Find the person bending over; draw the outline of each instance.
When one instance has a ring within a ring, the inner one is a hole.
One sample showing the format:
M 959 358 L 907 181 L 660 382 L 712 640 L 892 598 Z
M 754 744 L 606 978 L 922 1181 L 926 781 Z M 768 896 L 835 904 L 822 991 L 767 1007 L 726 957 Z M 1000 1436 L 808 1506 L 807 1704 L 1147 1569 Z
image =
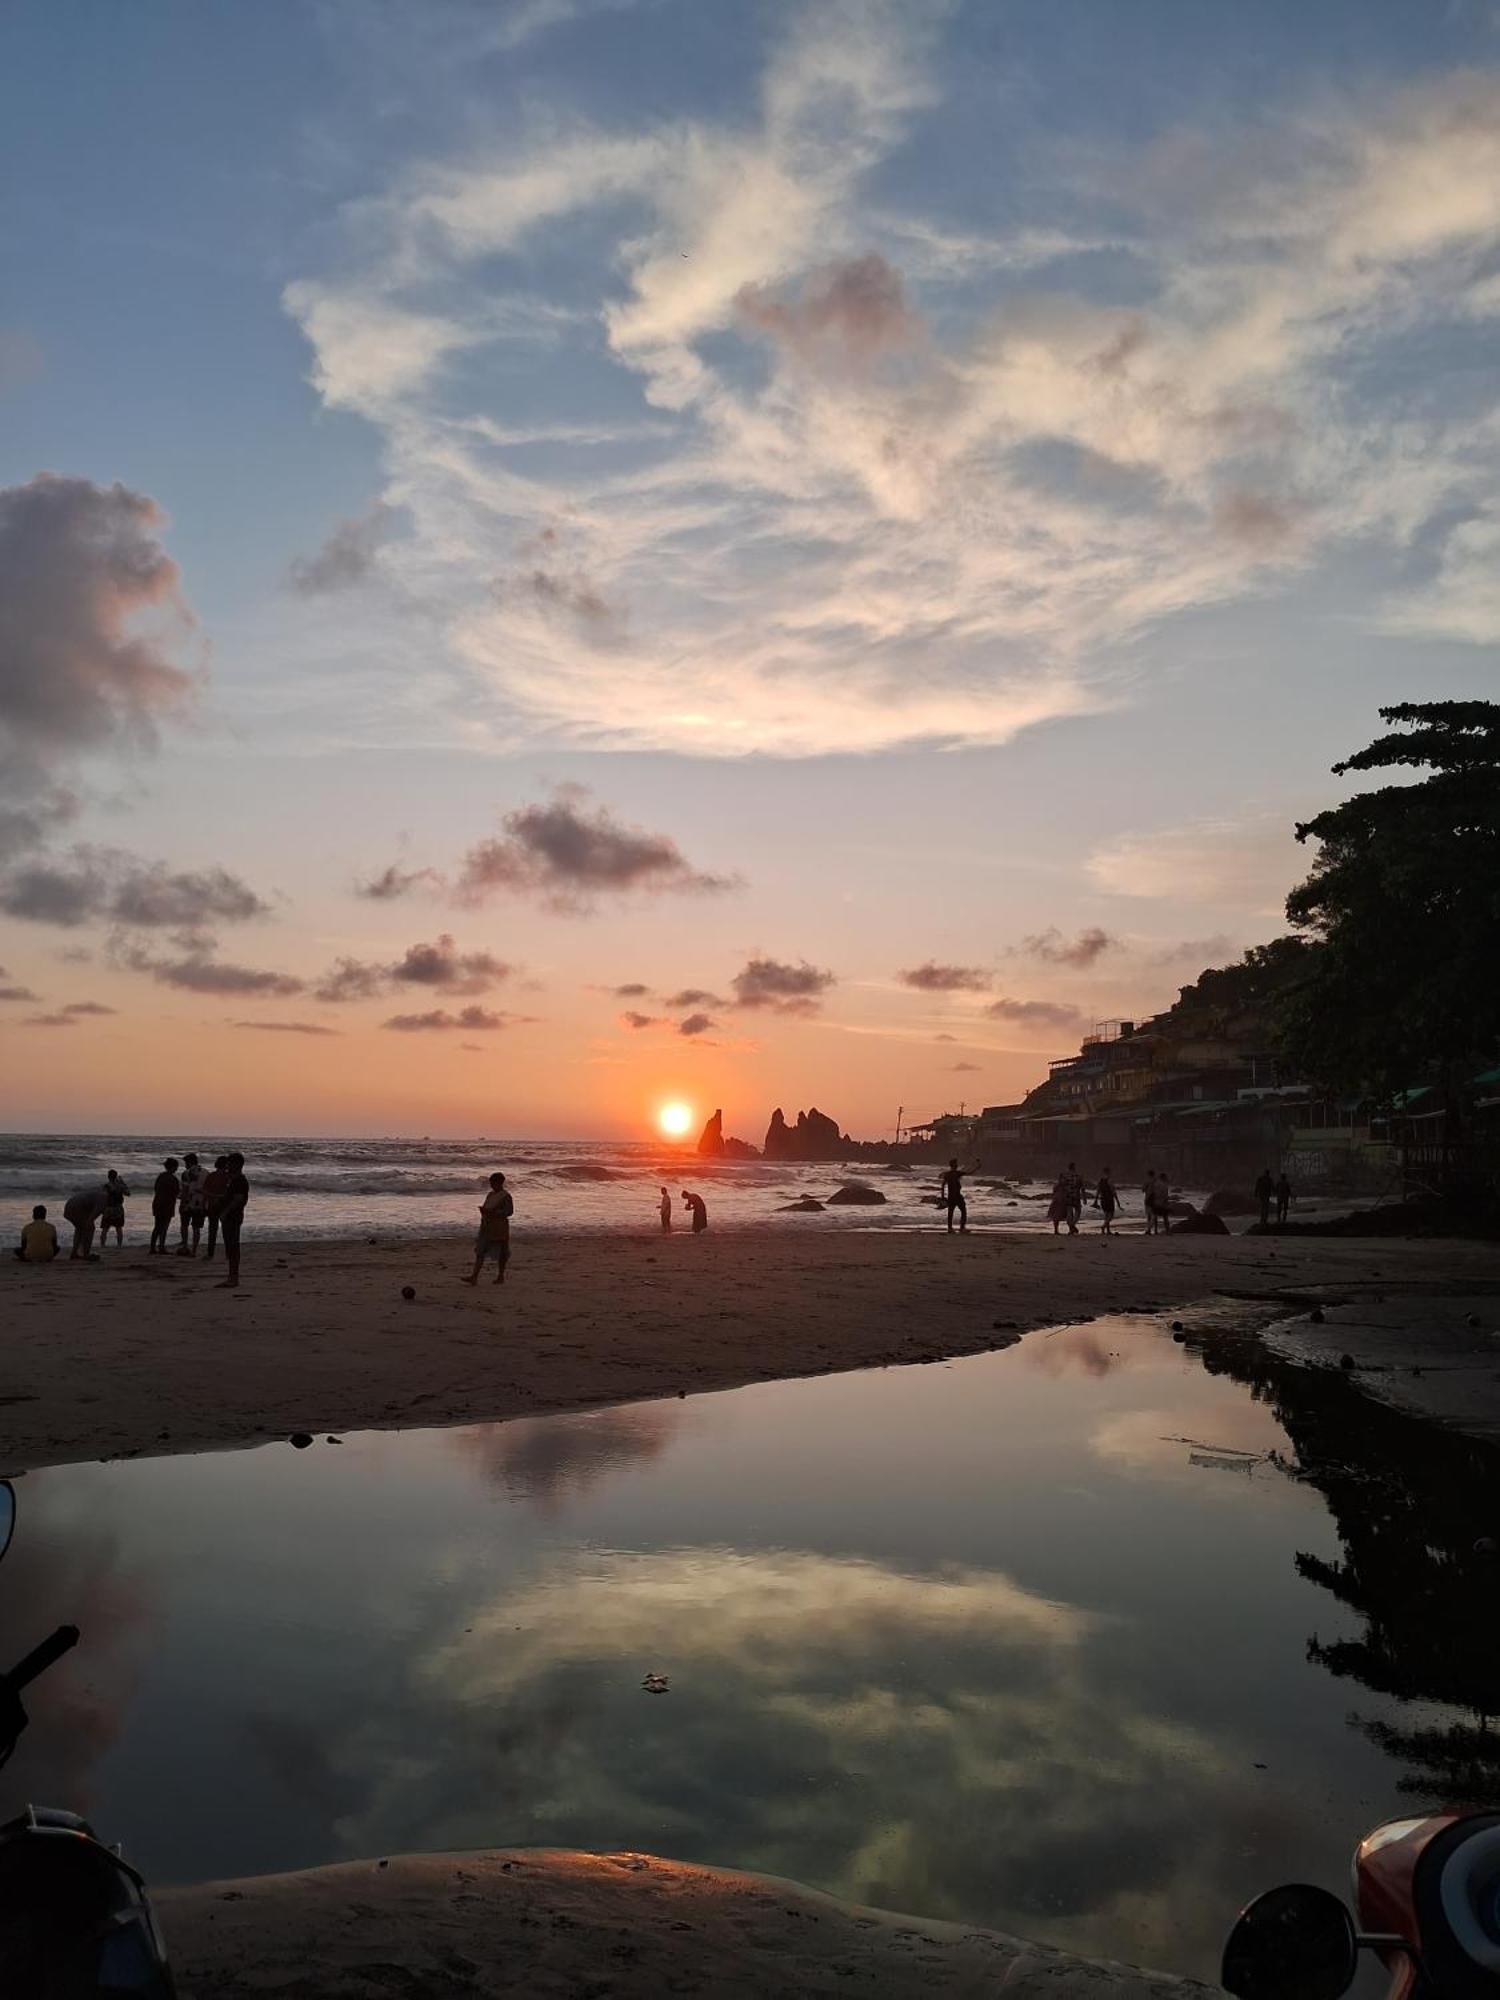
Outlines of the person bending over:
M 693 1234 L 701 1233 L 708 1228 L 708 1216 L 706 1203 L 701 1195 L 682 1190 L 682 1199 L 684 1206 L 690 1210 L 692 1218 L 691 1227 Z
M 56 1227 L 48 1220 L 46 1206 L 39 1204 L 33 1207 L 31 1221 L 22 1227 L 19 1246 L 13 1251 L 16 1259 L 29 1263 L 51 1262 L 60 1254 Z
M 476 1286 L 485 1260 L 492 1258 L 496 1264 L 495 1284 L 504 1284 L 510 1252 L 510 1223 L 514 1210 L 513 1199 L 506 1187 L 503 1172 L 490 1175 L 489 1191 L 480 1207 L 472 1273 L 460 1281 Z

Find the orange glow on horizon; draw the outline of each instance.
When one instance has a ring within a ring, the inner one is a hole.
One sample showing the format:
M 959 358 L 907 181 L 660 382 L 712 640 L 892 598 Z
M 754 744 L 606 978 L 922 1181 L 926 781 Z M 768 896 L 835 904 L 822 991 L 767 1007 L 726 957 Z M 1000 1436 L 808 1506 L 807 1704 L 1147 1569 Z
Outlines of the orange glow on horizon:
M 683 1101 L 674 1100 L 662 1105 L 657 1114 L 657 1122 L 662 1133 L 669 1138 L 683 1138 L 691 1131 L 694 1115 L 691 1107 Z

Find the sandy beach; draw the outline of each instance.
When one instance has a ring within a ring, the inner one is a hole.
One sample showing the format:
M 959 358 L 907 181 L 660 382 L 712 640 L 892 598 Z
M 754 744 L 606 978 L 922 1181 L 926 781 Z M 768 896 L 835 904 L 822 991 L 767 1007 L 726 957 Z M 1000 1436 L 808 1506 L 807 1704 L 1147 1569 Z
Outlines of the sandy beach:
M 1480 1243 L 1199 1237 L 1035 1238 L 995 1233 L 774 1237 L 747 1232 L 518 1238 L 506 1286 L 464 1286 L 468 1240 L 278 1245 L 247 1238 L 242 1291 L 216 1290 L 223 1266 L 127 1249 L 95 1263 L 0 1267 L 5 1335 L 0 1372 L 0 1469 L 242 1446 L 298 1433 L 460 1424 L 723 1388 L 757 1380 L 945 1358 L 990 1349 L 1034 1328 L 1118 1310 L 1164 1308 L 1229 1292 L 1271 1300 L 1325 1286 L 1340 1296 L 1441 1293 L 1500 1286 L 1500 1247 Z M 1468 1378 L 1448 1417 L 1481 1424 L 1498 1391 L 1488 1338 L 1460 1324 Z M 1358 1349 L 1360 1312 L 1345 1307 L 1338 1345 Z M 1434 1382 L 1406 1377 L 1404 1395 Z

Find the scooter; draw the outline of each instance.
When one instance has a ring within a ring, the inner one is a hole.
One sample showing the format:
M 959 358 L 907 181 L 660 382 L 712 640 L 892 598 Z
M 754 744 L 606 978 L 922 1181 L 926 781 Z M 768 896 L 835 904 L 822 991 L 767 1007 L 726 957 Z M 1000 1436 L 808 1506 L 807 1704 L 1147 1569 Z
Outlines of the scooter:
M 69 1812 L 29 1806 L 20 1816 L 0 1826 L 0 1992 L 14 2000 L 175 2000 L 176 1992 L 161 1934 L 142 1876 L 124 1860 L 118 1847 L 105 1847 L 86 1820 Z M 79 1628 L 65 1624 L 0 1677 L 0 1767 L 8 1761 L 28 1720 L 21 1698 L 23 1690 L 79 1643 Z M 0 1559 L 9 1548 L 15 1529 L 16 1503 L 12 1482 L 0 1480 Z
M 1353 1878 L 1358 1924 L 1342 1900 L 1318 1886 L 1291 1883 L 1252 1900 L 1231 1930 L 1223 1955 L 1221 1983 L 1238 2000 L 1338 2000 L 1353 1981 L 1362 1949 L 1376 1953 L 1390 1976 L 1387 2000 L 1496 2000 L 1500 1993 L 1500 1812 L 1451 1812 L 1384 1823 L 1361 1840 L 1353 1859 Z

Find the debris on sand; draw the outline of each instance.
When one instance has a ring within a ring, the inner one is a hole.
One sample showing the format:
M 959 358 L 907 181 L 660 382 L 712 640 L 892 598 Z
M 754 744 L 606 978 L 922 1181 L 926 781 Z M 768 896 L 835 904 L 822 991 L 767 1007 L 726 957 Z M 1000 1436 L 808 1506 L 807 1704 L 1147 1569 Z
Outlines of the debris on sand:
M 664 1694 L 670 1691 L 668 1676 L 651 1671 L 644 1678 L 641 1684 L 643 1690 L 652 1694 Z

